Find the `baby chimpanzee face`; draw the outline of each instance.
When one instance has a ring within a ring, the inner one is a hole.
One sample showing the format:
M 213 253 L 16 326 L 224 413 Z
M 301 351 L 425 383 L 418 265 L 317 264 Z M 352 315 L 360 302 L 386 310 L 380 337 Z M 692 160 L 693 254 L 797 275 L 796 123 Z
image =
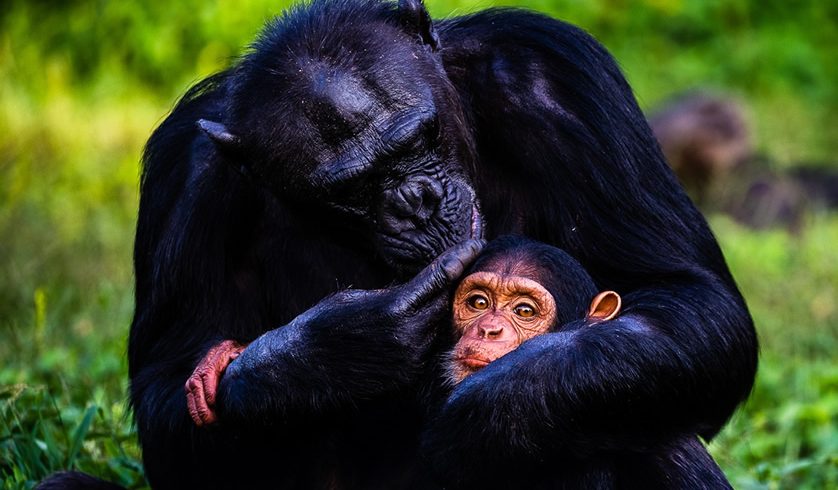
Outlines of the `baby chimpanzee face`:
M 448 356 L 448 378 L 454 384 L 515 349 L 528 339 L 559 328 L 568 322 L 585 318 L 587 323 L 595 323 L 616 317 L 621 307 L 620 295 L 612 291 L 601 292 L 590 302 L 596 291 L 595 284 L 582 265 L 565 252 L 549 245 L 518 237 L 505 237 L 490 243 L 472 267 L 472 271 L 460 282 L 453 299 L 453 325 L 459 340 Z
M 539 283 L 529 278 L 481 271 L 472 274 L 462 281 L 455 294 L 453 307 L 455 328 L 460 337 L 451 359 L 451 379 L 458 383 L 468 375 L 518 347 L 522 342 L 547 331 L 555 322 L 556 305 L 553 296 Z

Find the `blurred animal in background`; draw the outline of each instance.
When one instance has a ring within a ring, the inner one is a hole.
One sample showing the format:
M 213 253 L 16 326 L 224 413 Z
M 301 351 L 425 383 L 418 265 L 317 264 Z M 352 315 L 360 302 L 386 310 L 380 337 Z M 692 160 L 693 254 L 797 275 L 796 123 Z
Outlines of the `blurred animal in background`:
M 651 112 L 648 119 L 668 162 L 690 195 L 702 210 L 708 213 L 719 212 L 728 214 L 742 224 L 754 228 L 783 227 L 792 232 L 800 231 L 808 215 L 814 211 L 838 208 L 838 171 L 823 165 L 802 164 L 783 169 L 778 168 L 772 161 L 756 152 L 746 106 L 731 96 L 706 92 L 694 92 L 678 95 Z
M 698 204 L 704 205 L 712 183 L 727 178 L 731 171 L 752 158 L 753 147 L 744 108 L 734 99 L 700 93 L 678 97 L 666 103 L 649 117 L 650 124 L 668 162 L 686 189 Z

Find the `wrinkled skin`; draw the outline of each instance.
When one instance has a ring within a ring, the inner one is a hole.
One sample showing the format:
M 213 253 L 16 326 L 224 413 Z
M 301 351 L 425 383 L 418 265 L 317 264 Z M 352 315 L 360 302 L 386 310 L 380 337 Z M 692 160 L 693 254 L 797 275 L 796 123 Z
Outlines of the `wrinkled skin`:
M 234 341 L 228 340 L 220 343 L 210 349 L 187 381 L 185 387 L 187 399 L 187 406 L 190 416 L 197 426 L 201 426 L 214 423 L 217 419 L 214 409 L 218 384 L 221 377 L 230 363 L 237 358 L 246 346 Z
M 455 292 L 453 305 L 455 333 L 460 337 L 450 354 L 448 378 L 454 384 L 518 347 L 521 343 L 533 337 L 547 332 L 555 324 L 556 307 L 554 298 L 542 285 L 530 278 L 489 272 L 476 272 L 464 278 Z
M 263 39 L 261 49 L 243 62 L 242 73 L 228 96 L 231 107 L 224 123 L 202 119 L 199 124 L 231 165 L 241 166 L 259 182 L 290 202 L 318 210 L 350 224 L 357 231 L 365 231 L 382 259 L 392 268 L 409 277 L 448 248 L 467 239 L 482 237 L 482 222 L 476 197 L 466 172 L 473 159 L 458 119 L 461 113 L 458 97 L 446 80 L 440 58 L 426 45 L 413 42 L 381 45 L 363 40 L 368 34 L 366 27 L 354 38 L 348 33 L 343 49 L 352 54 L 350 60 L 306 51 L 306 40 L 287 42 L 287 51 L 276 54 L 270 39 Z M 376 34 L 382 38 L 404 40 L 405 31 L 384 22 L 374 22 Z M 277 125 L 262 124 L 277 113 L 284 115 Z M 359 64 L 373 67 L 363 71 L 356 69 Z

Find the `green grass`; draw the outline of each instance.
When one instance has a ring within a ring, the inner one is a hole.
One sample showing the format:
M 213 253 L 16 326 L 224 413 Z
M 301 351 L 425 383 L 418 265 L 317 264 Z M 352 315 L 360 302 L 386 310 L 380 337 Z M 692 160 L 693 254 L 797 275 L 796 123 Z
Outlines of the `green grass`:
M 265 18 L 283 5 L 267 0 L 248 3 L 187 1 L 175 3 L 65 2 L 61 4 L 9 0 L 0 11 L 0 488 L 29 488 L 54 469 L 77 468 L 136 489 L 145 485 L 135 435 L 126 406 L 127 375 L 125 343 L 133 306 L 131 260 L 141 147 L 151 131 L 190 83 L 226 65 L 254 35 Z M 829 61 L 838 42 L 836 2 L 788 2 L 647 0 L 643 2 L 557 0 L 526 2 L 531 6 L 578 23 L 602 40 L 620 61 L 645 108 L 679 91 L 704 85 L 734 92 L 750 105 L 759 149 L 781 165 L 807 160 L 833 165 L 838 148 L 838 64 Z M 756 321 L 762 344 L 760 373 L 752 396 L 710 448 L 737 488 L 838 488 L 838 286 L 838 216 L 814 216 L 802 236 L 744 230 L 721 216 L 711 221 Z M 490 5 L 456 0 L 428 0 L 435 15 L 466 12 Z
M 722 217 L 711 220 L 733 272 L 748 302 L 759 333 L 762 353 L 758 378 L 751 398 L 711 446 L 714 455 L 738 488 L 837 488 L 838 484 L 838 366 L 835 359 L 838 348 L 838 255 L 835 246 L 838 241 L 838 216 L 817 216 L 801 237 L 792 237 L 780 231 L 746 231 Z

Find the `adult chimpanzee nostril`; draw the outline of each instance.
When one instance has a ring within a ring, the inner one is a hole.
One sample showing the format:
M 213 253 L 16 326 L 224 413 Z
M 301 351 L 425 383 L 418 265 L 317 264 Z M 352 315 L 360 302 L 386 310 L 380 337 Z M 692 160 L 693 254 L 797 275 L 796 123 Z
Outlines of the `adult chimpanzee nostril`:
M 413 182 L 413 186 L 419 198 L 415 202 L 415 212 L 416 216 L 422 219 L 428 219 L 433 215 L 442 199 L 443 193 L 443 189 L 441 183 L 436 180 L 426 177 L 417 177 Z
M 411 215 L 416 214 L 423 204 L 424 194 L 421 183 L 410 181 L 401 186 L 398 191 L 400 197 L 407 206 L 404 207 L 410 211 Z
M 404 186 L 384 192 L 384 209 L 395 217 L 401 219 L 412 217 L 415 213 L 416 205 L 413 201 L 417 198 Z
M 423 176 L 406 179 L 398 188 L 385 193 L 385 204 L 397 218 L 417 218 L 424 221 L 432 217 L 443 197 L 443 189 L 441 183 L 433 179 Z

